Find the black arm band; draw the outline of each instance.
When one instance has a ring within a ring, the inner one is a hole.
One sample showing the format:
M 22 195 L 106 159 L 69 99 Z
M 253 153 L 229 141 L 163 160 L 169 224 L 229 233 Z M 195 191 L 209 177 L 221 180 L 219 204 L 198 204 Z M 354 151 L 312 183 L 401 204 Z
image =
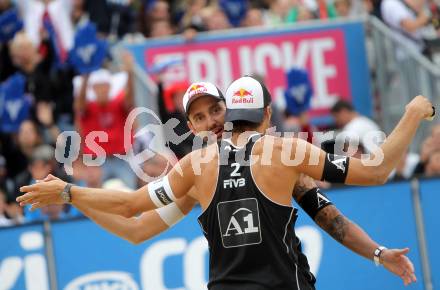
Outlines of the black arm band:
M 322 193 L 318 187 L 316 187 L 306 192 L 305 194 L 299 202 L 299 204 L 304 211 L 314 220 L 319 211 L 329 205 L 332 205 L 332 203 L 327 197 L 324 193 Z
M 327 181 L 333 183 L 345 183 L 348 171 L 350 158 L 346 156 L 335 155 L 327 153 L 325 159 L 324 169 L 321 180 Z

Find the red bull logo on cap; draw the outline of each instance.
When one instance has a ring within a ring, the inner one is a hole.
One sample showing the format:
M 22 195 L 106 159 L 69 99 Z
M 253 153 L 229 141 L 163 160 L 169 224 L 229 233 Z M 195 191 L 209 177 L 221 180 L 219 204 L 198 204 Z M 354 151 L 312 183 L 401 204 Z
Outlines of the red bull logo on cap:
M 202 93 L 206 93 L 208 91 L 207 89 L 204 85 L 200 84 L 193 84 L 189 89 L 188 94 L 190 98 L 195 95 L 198 94 Z
M 233 104 L 246 103 L 254 103 L 254 97 L 251 91 L 241 88 L 232 94 L 232 102 Z

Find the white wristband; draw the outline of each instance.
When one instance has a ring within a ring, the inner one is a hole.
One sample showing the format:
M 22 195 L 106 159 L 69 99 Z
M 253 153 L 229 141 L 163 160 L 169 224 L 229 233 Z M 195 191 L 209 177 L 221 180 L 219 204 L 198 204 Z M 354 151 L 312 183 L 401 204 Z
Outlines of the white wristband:
M 174 194 L 171 188 L 168 178 L 168 176 L 166 176 L 158 180 L 151 182 L 147 185 L 148 192 L 153 203 L 159 208 L 167 205 L 170 204 L 177 199 Z
M 163 207 L 156 209 L 155 210 L 159 215 L 164 222 L 170 227 L 172 226 L 184 218 L 185 215 L 184 215 L 175 202 L 172 203 L 167 205 Z

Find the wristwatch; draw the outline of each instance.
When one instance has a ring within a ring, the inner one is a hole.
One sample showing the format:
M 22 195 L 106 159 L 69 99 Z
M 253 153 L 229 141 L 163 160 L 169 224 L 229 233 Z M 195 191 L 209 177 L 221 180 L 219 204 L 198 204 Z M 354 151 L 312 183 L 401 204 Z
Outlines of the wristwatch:
M 63 190 L 60 194 L 62 199 L 65 203 L 70 203 L 71 201 L 71 188 L 73 185 L 69 183 L 67 183 Z
M 379 247 L 375 249 L 374 253 L 374 257 L 373 257 L 375 265 L 378 266 L 382 265 L 381 264 L 380 257 L 383 251 L 383 250 L 387 249 L 387 248 L 383 246 L 379 246 Z

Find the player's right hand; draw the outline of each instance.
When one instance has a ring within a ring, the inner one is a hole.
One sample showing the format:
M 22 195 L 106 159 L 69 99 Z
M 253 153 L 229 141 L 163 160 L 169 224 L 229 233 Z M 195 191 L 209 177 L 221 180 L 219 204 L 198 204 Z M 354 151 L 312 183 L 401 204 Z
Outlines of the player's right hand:
M 16 201 L 22 206 L 28 205 L 32 205 L 30 211 L 52 204 L 63 204 L 64 202 L 60 194 L 65 187 L 67 183 L 60 179 L 54 179 L 48 181 L 40 182 L 30 185 L 20 187 L 20 191 L 24 193 L 22 196 L 17 197 Z
M 425 97 L 420 95 L 418 95 L 409 103 L 406 106 L 406 111 L 408 112 L 415 113 L 421 120 L 425 119 L 429 119 L 433 114 L 433 106 L 431 102 Z

